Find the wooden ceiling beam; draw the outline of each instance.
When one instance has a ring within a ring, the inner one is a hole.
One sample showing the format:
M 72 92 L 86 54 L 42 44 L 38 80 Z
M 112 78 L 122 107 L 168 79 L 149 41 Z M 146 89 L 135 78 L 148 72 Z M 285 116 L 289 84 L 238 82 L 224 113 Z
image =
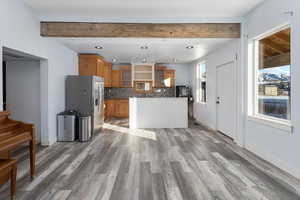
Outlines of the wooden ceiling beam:
M 41 36 L 48 37 L 109 37 L 132 38 L 240 38 L 241 30 L 240 23 L 184 23 L 170 24 L 136 23 L 100 23 L 78 22 L 41 22 L 41 28 L 40 32 Z

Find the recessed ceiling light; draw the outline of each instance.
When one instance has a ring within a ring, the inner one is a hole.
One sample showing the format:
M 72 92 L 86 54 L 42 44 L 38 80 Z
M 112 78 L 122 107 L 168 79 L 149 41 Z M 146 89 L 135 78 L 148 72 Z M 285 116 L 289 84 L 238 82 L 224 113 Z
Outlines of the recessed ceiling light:
M 189 49 L 193 49 L 195 47 L 191 45 L 190 45 L 185 48 Z
M 146 46 L 141 46 L 140 49 L 145 50 L 146 50 L 150 47 Z
M 116 58 L 113 58 L 112 61 L 113 63 L 116 62 Z
M 103 47 L 101 46 L 95 46 L 96 49 L 103 49 Z

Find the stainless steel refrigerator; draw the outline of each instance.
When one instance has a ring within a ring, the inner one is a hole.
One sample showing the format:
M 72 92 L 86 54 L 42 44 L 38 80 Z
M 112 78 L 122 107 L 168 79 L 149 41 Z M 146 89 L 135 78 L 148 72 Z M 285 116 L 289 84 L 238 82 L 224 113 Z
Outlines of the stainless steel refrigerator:
M 67 76 L 66 81 L 66 110 L 74 110 L 78 112 L 83 115 L 90 115 L 92 118 L 92 133 L 94 134 L 100 131 L 103 125 L 104 121 L 104 82 L 102 78 L 95 76 Z

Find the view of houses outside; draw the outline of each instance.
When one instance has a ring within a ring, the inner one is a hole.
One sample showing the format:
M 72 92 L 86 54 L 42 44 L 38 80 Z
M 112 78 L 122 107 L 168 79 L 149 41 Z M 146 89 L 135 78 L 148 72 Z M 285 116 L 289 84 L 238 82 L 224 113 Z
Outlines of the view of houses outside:
M 196 97 L 197 103 L 206 103 L 207 99 L 206 86 L 206 63 L 204 62 L 197 64 L 197 68 L 196 77 L 197 84 Z
M 207 98 L 206 91 L 206 63 L 204 62 L 200 64 L 200 74 L 201 78 L 200 76 L 201 82 L 201 102 L 205 102 L 207 101 L 206 96 Z
M 290 65 L 284 66 L 269 68 L 260 69 L 258 79 L 259 88 L 258 105 L 258 113 L 262 114 L 283 119 L 291 119 L 290 112 L 291 107 L 290 104 L 290 83 L 291 79 L 290 70 Z

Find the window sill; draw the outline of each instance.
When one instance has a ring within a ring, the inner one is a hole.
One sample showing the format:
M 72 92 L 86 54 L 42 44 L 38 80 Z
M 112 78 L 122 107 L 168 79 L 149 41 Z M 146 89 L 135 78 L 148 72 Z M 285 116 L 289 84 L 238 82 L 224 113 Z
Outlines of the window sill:
M 272 119 L 265 117 L 261 116 L 257 116 L 253 115 L 254 116 L 248 116 L 248 120 L 261 124 L 274 128 L 279 129 L 287 133 L 292 133 L 292 126 L 290 122 L 288 121 L 287 121 Z

